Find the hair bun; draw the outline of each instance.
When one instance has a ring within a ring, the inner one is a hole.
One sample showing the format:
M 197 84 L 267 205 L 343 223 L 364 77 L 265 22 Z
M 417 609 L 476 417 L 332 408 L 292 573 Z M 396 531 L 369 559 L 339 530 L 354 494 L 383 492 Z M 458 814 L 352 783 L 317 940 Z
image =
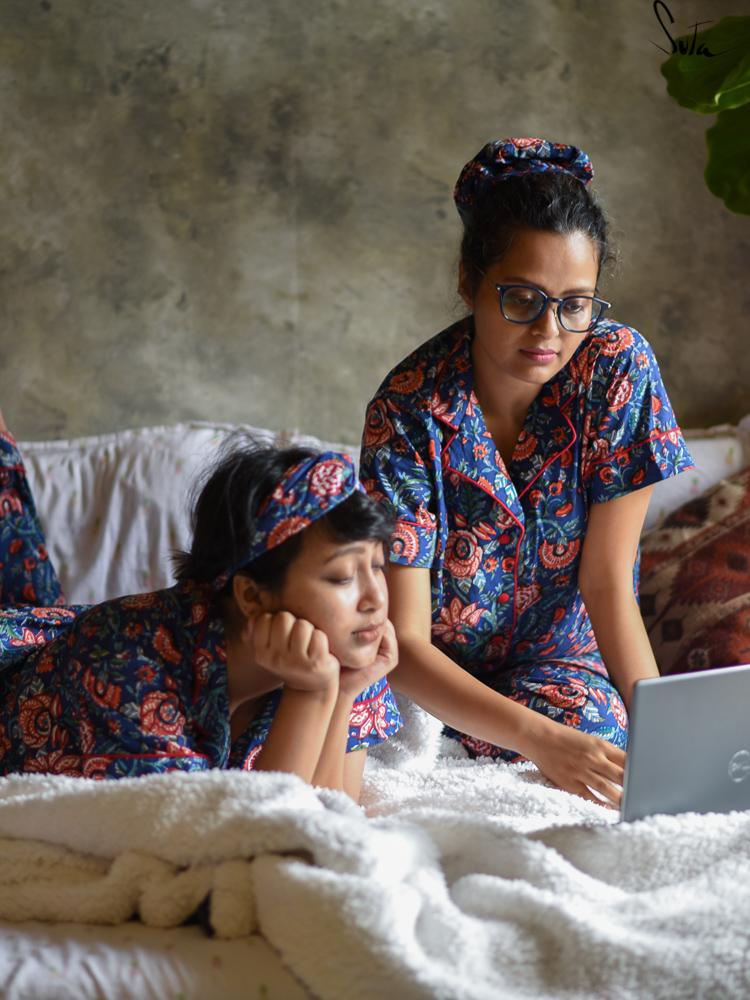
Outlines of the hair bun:
M 460 216 L 465 223 L 469 221 L 474 204 L 483 194 L 497 183 L 510 177 L 550 171 L 566 172 L 585 185 L 593 179 L 593 167 L 587 154 L 576 147 L 537 138 L 505 138 L 487 143 L 474 158 L 464 166 L 454 188 L 454 200 Z

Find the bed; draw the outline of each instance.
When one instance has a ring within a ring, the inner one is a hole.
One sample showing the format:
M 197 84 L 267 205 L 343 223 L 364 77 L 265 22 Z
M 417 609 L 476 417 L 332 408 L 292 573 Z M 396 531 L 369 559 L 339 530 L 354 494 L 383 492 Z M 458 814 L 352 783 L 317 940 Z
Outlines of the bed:
M 312 789 L 291 775 L 223 773 L 162 775 L 107 784 L 33 774 L 0 780 L 0 995 L 9 998 L 219 997 L 428 998 L 479 1000 L 491 997 L 732 997 L 750 994 L 750 814 L 658 817 L 621 825 L 611 811 L 547 786 L 533 766 L 468 761 L 429 715 L 402 700 L 405 731 L 371 756 L 365 775 L 363 811 L 340 793 Z M 187 490 L 207 458 L 237 428 L 200 422 L 69 441 L 22 444 L 50 549 L 71 603 L 168 585 L 167 552 L 187 541 Z M 656 489 L 644 537 L 643 611 L 658 655 L 670 669 L 707 669 L 749 640 L 741 622 L 750 622 L 750 570 L 740 566 L 750 549 L 749 420 L 691 436 L 697 469 Z M 686 559 L 692 586 L 698 573 L 708 574 L 710 599 L 697 615 L 684 600 Z M 267 441 L 315 440 L 244 427 Z

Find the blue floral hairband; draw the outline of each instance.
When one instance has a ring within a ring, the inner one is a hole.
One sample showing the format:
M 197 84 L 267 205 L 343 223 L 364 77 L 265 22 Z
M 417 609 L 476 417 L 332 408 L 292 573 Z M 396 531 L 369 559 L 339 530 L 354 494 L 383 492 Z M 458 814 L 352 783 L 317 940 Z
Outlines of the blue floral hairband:
M 328 451 L 320 453 L 293 466 L 286 472 L 270 495 L 260 503 L 256 517 L 256 530 L 249 548 L 235 565 L 218 576 L 214 582 L 214 589 L 221 590 L 237 571 L 326 515 L 333 509 L 357 491 L 365 492 L 352 459 L 346 454 Z
M 454 188 L 454 200 L 460 216 L 465 223 L 469 221 L 474 204 L 483 193 L 497 182 L 515 176 L 552 171 L 566 172 L 585 185 L 593 179 L 593 167 L 587 154 L 574 146 L 532 138 L 508 138 L 493 141 L 485 145 L 475 157 L 464 166 Z

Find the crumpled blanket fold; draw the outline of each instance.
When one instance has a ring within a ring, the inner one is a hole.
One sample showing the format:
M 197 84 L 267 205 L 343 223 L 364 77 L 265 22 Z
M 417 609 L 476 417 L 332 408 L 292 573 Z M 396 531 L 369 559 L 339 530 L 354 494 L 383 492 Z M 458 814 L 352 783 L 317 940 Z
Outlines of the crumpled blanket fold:
M 631 824 L 620 824 L 613 812 L 548 786 L 531 764 L 511 765 L 446 757 L 412 767 L 395 752 L 368 762 L 362 810 L 341 793 L 311 788 L 292 775 L 236 772 L 176 773 L 110 782 L 32 775 L 0 780 L 0 918 L 116 923 L 135 916 L 151 926 L 175 926 L 203 907 L 214 933 L 227 938 L 261 932 L 314 996 L 324 998 L 484 1000 L 499 997 L 681 997 L 750 995 L 750 814 L 659 816 Z

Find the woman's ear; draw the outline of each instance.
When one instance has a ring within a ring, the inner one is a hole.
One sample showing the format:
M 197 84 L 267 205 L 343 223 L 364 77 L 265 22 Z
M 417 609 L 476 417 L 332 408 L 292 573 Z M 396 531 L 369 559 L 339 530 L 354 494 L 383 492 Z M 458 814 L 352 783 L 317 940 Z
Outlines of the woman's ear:
M 237 607 L 244 617 L 253 619 L 263 612 L 270 610 L 270 594 L 265 590 L 261 588 L 249 577 L 238 573 L 232 578 L 232 593 Z
M 459 267 L 458 293 L 469 309 L 473 310 L 474 306 L 474 299 L 471 284 L 467 270 L 463 261 L 460 262 Z

